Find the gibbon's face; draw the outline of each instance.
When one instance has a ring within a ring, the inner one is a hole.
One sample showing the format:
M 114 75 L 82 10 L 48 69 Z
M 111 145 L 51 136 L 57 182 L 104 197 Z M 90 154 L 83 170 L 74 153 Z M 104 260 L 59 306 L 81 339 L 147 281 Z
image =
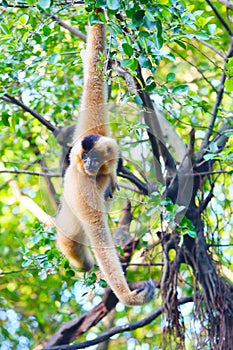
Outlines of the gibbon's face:
M 112 172 L 116 165 L 118 157 L 117 144 L 113 139 L 96 134 L 91 134 L 82 139 L 81 145 L 83 150 L 81 154 L 81 158 L 84 170 L 88 175 L 93 176 L 100 174 L 104 175 Z

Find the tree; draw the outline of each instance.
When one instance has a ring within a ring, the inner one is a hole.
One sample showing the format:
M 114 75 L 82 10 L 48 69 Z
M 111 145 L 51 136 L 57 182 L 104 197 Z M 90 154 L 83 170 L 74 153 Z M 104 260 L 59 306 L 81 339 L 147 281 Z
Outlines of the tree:
M 46 349 L 78 349 L 103 342 L 99 347 L 141 349 L 191 349 L 195 348 L 228 350 L 233 348 L 232 253 L 232 145 L 233 121 L 232 111 L 233 71 L 233 32 L 231 20 L 233 7 L 232 1 L 179 1 L 171 0 L 147 1 L 96 1 L 4 0 L 1 4 L 0 40 L 2 49 L 0 54 L 1 70 L 1 212 L 1 310 L 1 349 L 28 349 L 40 344 Z M 62 139 L 61 130 L 70 133 L 77 117 L 82 91 L 82 52 L 85 47 L 87 20 L 93 24 L 98 20 L 94 14 L 95 5 L 105 8 L 108 40 L 109 121 L 113 135 L 120 145 L 123 162 L 118 171 L 120 191 L 116 194 L 110 215 L 109 224 L 116 237 L 120 257 L 132 287 L 138 286 L 136 280 L 152 278 L 157 289 L 153 303 L 140 307 L 130 308 L 120 305 L 103 280 L 98 278 L 97 267 L 88 274 L 74 271 L 56 247 L 53 218 L 58 208 L 62 185 L 62 179 L 59 158 L 61 153 L 64 173 L 70 145 Z M 76 339 L 77 343 L 71 347 L 67 344 Z

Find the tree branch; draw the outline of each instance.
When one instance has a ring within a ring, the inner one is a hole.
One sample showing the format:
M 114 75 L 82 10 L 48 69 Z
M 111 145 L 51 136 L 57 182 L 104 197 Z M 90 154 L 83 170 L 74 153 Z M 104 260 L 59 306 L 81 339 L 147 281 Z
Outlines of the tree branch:
M 225 21 L 218 11 L 217 10 L 210 0 L 206 0 L 206 1 L 212 9 L 216 16 L 222 24 L 226 30 L 228 32 L 229 36 L 233 36 L 233 34 L 230 27 L 229 26 Z
M 200 39 L 195 37 L 196 40 L 205 46 L 209 48 L 219 55 L 221 57 L 225 59 L 225 54 L 217 48 L 209 43 L 210 42 L 200 40 Z
M 45 176 L 52 177 L 60 177 L 62 176 L 61 173 L 44 173 L 31 171 L 23 170 L 14 170 L 2 169 L 4 170 L 0 170 L 0 173 L 6 173 L 11 174 L 9 173 L 18 174 L 26 174 L 31 175 L 40 176 L 47 177 Z
M 141 328 L 149 324 L 162 314 L 163 310 L 164 312 L 164 307 L 160 306 L 150 315 L 146 317 L 141 320 L 131 324 L 127 324 L 122 326 L 114 327 L 105 332 L 100 336 L 93 340 L 89 341 L 85 341 L 78 344 L 71 345 L 62 345 L 51 347 L 45 347 L 41 350 L 72 350 L 81 349 L 98 344 L 111 337 L 116 334 L 117 334 L 128 331 L 132 331 L 136 329 Z M 178 305 L 182 305 L 191 302 L 193 302 L 193 297 L 185 297 L 187 298 L 183 298 L 178 301 Z
M 10 94 L 6 93 L 5 95 L 0 98 L 1 99 L 6 102 L 11 103 L 20 107 L 25 111 L 29 113 L 38 120 L 50 130 L 53 132 L 58 128 L 55 126 L 43 117 L 37 112 L 29 107 L 23 104 L 23 103 L 12 96 Z
M 149 188 L 148 184 L 144 183 L 139 179 L 131 172 L 126 168 L 127 167 L 122 166 L 118 169 L 117 175 L 121 177 L 127 179 L 138 187 L 139 190 L 143 192 L 143 194 L 148 195 L 149 193 Z
M 141 87 L 137 80 L 136 83 L 138 93 L 143 102 L 144 109 L 143 113 L 146 124 L 149 126 L 148 133 L 150 140 L 154 157 L 156 161 L 155 168 L 158 182 L 164 183 L 161 167 L 159 159 L 160 155 L 162 156 L 165 162 L 168 171 L 172 173 L 176 173 L 176 163 L 170 152 L 168 150 L 164 143 L 163 137 L 158 118 L 154 109 L 153 104 L 149 96 L 144 89 L 146 85 L 141 72 L 141 68 L 142 67 L 138 66 L 138 78 L 143 86 Z
M 80 31 L 74 27 L 69 25 L 63 21 L 57 16 L 46 12 L 45 15 L 51 18 L 62 27 L 66 29 L 71 33 L 77 37 L 83 40 L 84 41 L 86 41 L 86 35 L 85 35 Z

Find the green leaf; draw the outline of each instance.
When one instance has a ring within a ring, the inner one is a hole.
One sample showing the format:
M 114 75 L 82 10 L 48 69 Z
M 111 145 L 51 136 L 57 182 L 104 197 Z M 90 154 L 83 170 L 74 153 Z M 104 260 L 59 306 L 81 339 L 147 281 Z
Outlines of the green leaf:
M 226 73 L 228 76 L 232 76 L 233 74 L 233 57 L 230 57 L 227 62 L 226 65 Z
M 145 15 L 145 11 L 144 10 L 140 10 L 136 12 L 135 12 L 134 16 L 132 18 L 133 23 L 137 24 L 138 25 L 142 25 L 144 16 Z
M 208 29 L 211 35 L 215 35 L 213 34 L 215 33 L 217 28 L 216 24 L 209 24 L 208 27 Z
M 122 65 L 122 67 L 127 68 L 128 68 L 134 71 L 136 70 L 138 65 L 138 61 L 135 59 L 123 59 L 121 63 Z
M 8 8 L 9 5 L 8 4 L 6 0 L 2 0 L 0 4 L 2 4 L 0 5 L 6 8 Z
M 154 42 L 157 49 L 159 50 L 161 49 L 163 45 L 162 30 L 162 24 L 160 20 L 158 20 L 160 19 L 156 20 L 156 24 L 157 32 L 154 33 Z
M 116 245 L 116 248 L 119 252 L 121 256 L 124 256 L 124 250 L 122 249 L 120 245 Z
M 19 20 L 22 25 L 26 25 L 29 19 L 29 16 L 25 14 L 21 16 L 20 15 Z
M 148 10 L 146 10 L 145 15 L 149 20 L 149 21 L 154 22 L 155 18 L 155 17 L 154 13 L 153 13 Z
M 186 49 L 186 46 L 182 41 L 178 40 L 174 40 L 176 44 L 180 46 L 181 48 Z
M 172 91 L 172 93 L 176 94 L 180 94 L 186 92 L 189 88 L 189 86 L 185 84 L 183 84 L 176 86 Z
M 105 280 L 101 279 L 100 279 L 98 283 L 100 286 L 100 287 L 105 288 L 107 288 L 108 285 Z
M 188 230 L 187 233 L 191 238 L 195 239 L 197 236 L 196 232 L 192 230 Z
M 46 25 L 44 25 L 43 28 L 43 32 L 45 36 L 46 36 L 50 35 L 51 31 L 50 27 Z
M 129 56 L 132 56 L 134 52 L 133 48 L 129 44 L 125 43 L 121 45 L 123 46 L 122 47 L 125 54 Z
M 3 23 L 0 24 L 0 29 L 3 33 L 4 34 L 10 34 L 10 31 L 7 26 Z
M 232 92 L 233 90 L 233 78 L 230 78 L 226 80 L 225 85 L 226 89 L 228 92 Z
M 151 92 L 154 91 L 156 87 L 156 83 L 154 82 L 151 83 L 147 85 L 146 84 L 145 91 Z
M 74 271 L 70 269 L 71 270 L 66 270 L 65 272 L 65 276 L 70 277 L 71 277 L 75 276 L 75 272 Z
M 134 97 L 134 102 L 135 100 L 136 104 L 142 106 L 143 104 L 143 102 L 140 96 L 136 95 Z
M 41 36 L 37 33 L 33 36 L 33 41 L 34 39 L 36 43 L 40 44 L 42 41 L 42 40 Z
M 119 9 L 121 6 L 121 4 L 119 0 L 107 0 L 107 6 L 109 9 L 114 11 Z
M 33 261 L 28 259 L 26 261 L 25 259 L 22 263 L 22 267 L 27 267 L 31 265 L 32 265 Z
M 151 69 L 152 67 L 151 61 L 150 60 L 147 56 L 143 55 L 140 55 L 139 58 L 139 63 L 142 68 L 144 68 Z
M 198 39 L 205 40 L 209 40 L 210 38 L 211 37 L 207 34 L 203 32 L 202 33 L 196 34 L 195 35 L 196 38 Z
M 225 133 L 225 137 L 226 136 L 228 137 L 233 136 L 233 131 L 229 131 Z
M 154 32 L 154 42 L 157 49 L 160 50 L 162 48 L 163 44 L 163 39 L 160 33 L 156 32 L 155 34 Z
M 65 270 L 66 269 L 70 268 L 70 265 L 68 259 L 64 258 L 62 261 L 62 266 Z
M 167 73 L 166 80 L 167 81 L 175 81 L 176 79 L 176 75 L 173 73 L 169 73 L 168 75 Z
M 118 34 L 122 34 L 122 28 L 121 30 L 120 26 L 116 25 L 118 24 L 112 23 L 109 25 L 109 29 L 111 27 L 115 29 L 115 30 Z
M 38 4 L 41 8 L 45 10 L 49 8 L 51 4 L 51 0 L 38 0 Z
M 9 122 L 9 118 L 10 116 L 7 112 L 3 112 L 1 116 L 2 122 L 5 126 L 10 126 Z

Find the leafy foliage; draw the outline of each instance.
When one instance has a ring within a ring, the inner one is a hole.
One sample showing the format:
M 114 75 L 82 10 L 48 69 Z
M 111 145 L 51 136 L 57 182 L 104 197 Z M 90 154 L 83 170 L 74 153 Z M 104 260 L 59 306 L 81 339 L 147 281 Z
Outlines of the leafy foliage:
M 29 107 L 55 126 L 71 125 L 76 119 L 82 93 L 83 75 L 83 64 L 82 60 L 85 43 L 81 35 L 75 35 L 61 24 L 58 19 L 85 35 L 87 22 L 106 21 L 109 56 L 113 67 L 109 79 L 111 90 L 109 113 L 112 133 L 119 142 L 124 163 L 128 171 L 153 187 L 150 197 L 132 189 L 127 179 L 120 178 L 120 188 L 110 213 L 110 223 L 113 231 L 117 229 L 122 207 L 128 197 L 132 201 L 133 217 L 130 230 L 139 240 L 135 260 L 151 263 L 161 263 L 165 244 L 158 236 L 165 222 L 170 237 L 179 237 L 175 251 L 168 250 L 169 260 L 174 261 L 184 241 L 197 238 L 197 229 L 189 219 L 182 214 L 183 207 L 164 197 L 165 185 L 157 182 L 151 145 L 148 140 L 148 127 L 142 117 L 144 103 L 143 97 L 127 79 L 127 74 L 139 84 L 138 90 L 147 92 L 157 108 L 186 146 L 191 144 L 191 131 L 195 129 L 195 143 L 188 153 L 194 165 L 208 130 L 211 134 L 210 141 L 199 162 L 209 162 L 205 177 L 198 173 L 193 173 L 194 183 L 200 178 L 202 183 L 195 197 L 195 204 L 201 207 L 210 193 L 215 196 L 205 209 L 203 217 L 206 238 L 211 255 L 228 282 L 232 283 L 233 228 L 232 203 L 232 120 L 233 62 L 229 32 L 205 1 L 149 0 L 126 1 L 110 0 L 87 1 L 83 4 L 77 1 L 40 0 L 12 1 L 1 2 L 0 42 L 1 138 L 0 208 L 1 212 L 0 259 L 1 263 L 0 330 L 0 350 L 9 349 L 26 350 L 32 348 L 51 336 L 61 324 L 90 309 L 99 302 L 107 284 L 102 280 L 98 281 L 98 272 L 94 270 L 87 274 L 73 270 L 55 246 L 55 230 L 39 222 L 31 203 L 35 203 L 49 215 L 55 215 L 62 184 L 61 177 L 53 176 L 49 186 L 46 177 L 30 174 L 29 170 L 36 173 L 59 173 L 60 148 L 51 132 L 29 112 L 15 104 L 8 96 L 13 97 Z M 132 333 L 126 332 L 112 340 L 110 347 L 137 349 L 160 348 L 169 341 L 171 348 L 177 348 L 176 334 L 167 338 L 161 336 L 165 322 L 162 316 L 146 327 L 138 329 Z M 185 306 L 180 308 L 186 328 L 186 349 L 202 347 L 206 350 L 211 343 L 205 344 L 207 320 L 198 316 L 198 310 Z M 162 303 L 161 293 L 157 292 L 154 302 L 142 307 L 128 308 L 118 303 L 116 314 L 116 324 L 120 325 L 138 320 L 142 314 L 149 313 Z M 196 288 L 195 276 L 187 264 L 181 263 L 178 292 L 180 296 L 192 296 Z M 161 266 L 142 267 L 129 266 L 127 273 L 129 281 L 148 279 L 161 280 Z M 231 18 L 222 2 L 213 1 L 214 6 L 231 29 Z M 176 162 L 183 164 L 179 154 L 165 134 L 165 143 Z M 97 17 L 92 13 L 96 5 L 106 9 L 108 19 Z M 226 147 L 221 147 L 218 136 L 222 126 L 228 122 L 229 126 L 224 133 Z M 105 326 L 101 323 L 89 336 L 97 336 Z M 209 124 L 216 107 L 217 111 L 212 130 Z M 143 71 L 145 87 L 138 77 L 139 68 Z M 167 170 L 165 161 L 161 161 L 161 170 Z M 176 219 L 180 214 L 182 218 L 177 227 Z M 56 189 L 56 195 L 51 193 L 51 185 Z M 223 83 L 222 96 L 218 93 Z

